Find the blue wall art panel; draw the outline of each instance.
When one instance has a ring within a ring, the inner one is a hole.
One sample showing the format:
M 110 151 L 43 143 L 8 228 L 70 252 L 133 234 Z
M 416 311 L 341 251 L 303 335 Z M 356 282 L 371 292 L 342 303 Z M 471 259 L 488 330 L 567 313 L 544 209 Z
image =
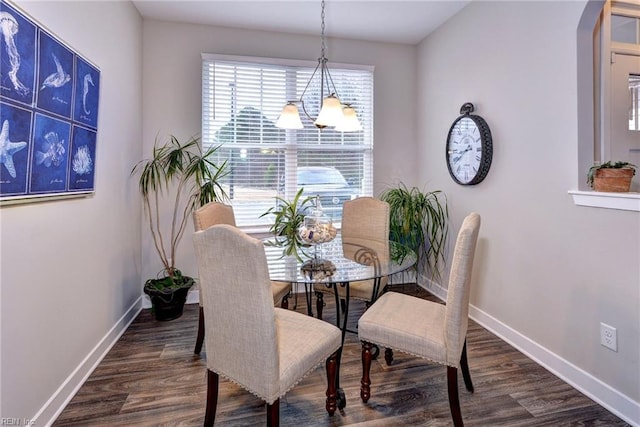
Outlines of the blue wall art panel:
M 74 56 L 72 52 L 61 44 L 45 33 L 40 32 L 39 47 L 38 80 L 37 103 L 38 108 L 57 114 L 66 118 L 71 118 L 72 97 L 74 85 L 71 78 L 73 74 L 73 64 Z
M 30 193 L 40 193 L 63 192 L 68 188 L 67 179 L 69 144 L 71 130 L 69 122 L 64 121 L 37 113 L 35 120 L 33 139 L 34 146 L 31 161 L 31 174 Z
M 100 82 L 99 78 L 100 74 L 98 70 L 80 58 L 79 57 L 76 64 L 75 89 L 76 93 L 74 109 L 74 121 L 82 123 L 96 130 L 97 126 L 98 105 Z
M 0 0 L 0 122 L 2 129 L 0 136 L 0 202 L 23 202 L 36 201 L 43 197 L 51 197 L 89 194 L 94 192 L 100 85 L 100 70 L 8 0 Z
M 0 28 L 2 44 L 0 51 L 1 64 L 0 71 L 0 79 L 1 95 L 15 101 L 29 105 L 33 103 L 35 93 L 34 89 L 36 72 L 36 45 L 37 29 L 35 24 L 23 15 L 3 2 L 0 2 Z
M 93 188 L 95 156 L 96 134 L 95 130 L 86 129 L 75 125 L 72 132 L 71 157 L 70 181 L 69 185 L 71 189 L 78 190 Z
M 1 125 L 0 140 L 0 196 L 14 196 L 27 194 L 28 161 L 30 148 L 32 121 L 32 112 L 27 109 L 2 103 L 0 107 L 0 121 Z

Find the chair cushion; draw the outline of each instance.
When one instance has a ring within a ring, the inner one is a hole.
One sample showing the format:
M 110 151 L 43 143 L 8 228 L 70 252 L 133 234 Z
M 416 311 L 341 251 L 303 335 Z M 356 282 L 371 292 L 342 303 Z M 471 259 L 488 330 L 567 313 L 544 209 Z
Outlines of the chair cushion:
M 327 322 L 289 310 L 275 308 L 276 317 L 277 341 L 279 356 L 279 367 L 280 379 L 279 396 L 265 396 L 265 400 L 269 403 L 282 396 L 319 365 L 325 363 L 326 359 L 341 346 L 342 332 L 335 326 Z M 247 369 L 261 369 L 257 365 Z
M 358 324 L 358 334 L 360 340 L 407 353 L 439 363 L 446 364 L 446 350 L 443 327 L 445 315 L 445 305 L 394 292 L 387 292 L 378 299 L 360 318 Z
M 271 281 L 273 294 L 274 305 L 279 306 L 282 300 L 291 290 L 291 283 L 287 282 Z

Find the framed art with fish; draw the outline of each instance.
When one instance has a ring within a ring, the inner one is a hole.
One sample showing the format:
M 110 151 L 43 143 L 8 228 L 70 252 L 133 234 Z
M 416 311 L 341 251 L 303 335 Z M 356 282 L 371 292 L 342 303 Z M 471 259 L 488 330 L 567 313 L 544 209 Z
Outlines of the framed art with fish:
M 0 126 L 0 204 L 23 203 L 45 199 L 85 196 L 95 193 L 94 186 L 100 86 L 100 69 L 7 0 L 0 0 Z

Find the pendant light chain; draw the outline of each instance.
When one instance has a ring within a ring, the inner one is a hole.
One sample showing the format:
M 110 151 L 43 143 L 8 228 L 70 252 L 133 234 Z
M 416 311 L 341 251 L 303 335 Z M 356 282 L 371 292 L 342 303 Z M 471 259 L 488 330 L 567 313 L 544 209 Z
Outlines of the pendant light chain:
M 326 48 L 325 33 L 325 0 L 322 0 L 321 3 L 321 58 L 324 59 L 325 57 Z

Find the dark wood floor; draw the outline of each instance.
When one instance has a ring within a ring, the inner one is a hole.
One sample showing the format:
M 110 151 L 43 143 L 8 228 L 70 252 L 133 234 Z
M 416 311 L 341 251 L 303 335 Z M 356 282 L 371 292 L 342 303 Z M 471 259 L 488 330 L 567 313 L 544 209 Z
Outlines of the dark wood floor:
M 86 425 L 131 426 L 147 426 L 202 425 L 206 398 L 206 347 L 201 356 L 193 355 L 197 324 L 198 305 L 187 305 L 181 318 L 168 322 L 155 322 L 149 310 L 143 310 L 89 378 L 59 417 L 54 426 Z M 281 399 L 280 420 L 282 426 L 340 426 L 344 425 L 375 426 L 452 426 L 447 397 L 445 368 L 397 352 L 391 368 L 385 365 L 382 357 L 372 363 L 372 398 L 364 405 L 358 396 L 361 372 L 360 345 L 355 334 L 347 334 L 341 374 L 341 384 L 347 396 L 347 405 L 343 413 L 329 417 L 324 408 L 326 380 L 323 368 L 319 368 Z M 468 357 L 475 393 L 467 393 L 459 377 L 461 406 L 465 424 L 469 426 L 628 426 L 624 422 L 535 363 L 471 320 L 468 335 Z M 221 379 L 216 426 L 253 426 L 265 424 L 266 408 L 259 399 L 235 385 Z M 432 299 L 426 292 L 412 285 L 393 289 Z M 355 301 L 351 306 L 352 326 L 365 307 Z M 333 304 L 327 303 L 325 319 L 335 319 Z M 298 298 L 298 311 L 305 312 L 304 298 Z

